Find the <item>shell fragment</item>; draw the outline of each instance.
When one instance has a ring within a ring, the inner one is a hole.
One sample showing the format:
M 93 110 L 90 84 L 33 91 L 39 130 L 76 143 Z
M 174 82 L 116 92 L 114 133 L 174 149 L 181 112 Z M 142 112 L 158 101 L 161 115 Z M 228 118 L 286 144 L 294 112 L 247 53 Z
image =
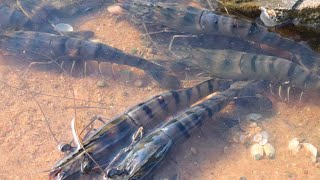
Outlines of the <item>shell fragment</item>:
M 301 146 L 298 138 L 296 138 L 292 139 L 289 143 L 288 148 L 294 155 L 298 153 L 301 148 Z
M 59 23 L 55 25 L 53 25 L 55 30 L 59 32 L 73 32 L 74 29 L 73 28 L 71 25 L 63 23 Z
M 313 145 L 309 143 L 301 143 L 303 149 L 304 149 L 310 154 L 312 162 L 316 163 L 317 161 L 317 148 Z
M 264 152 L 269 159 L 274 159 L 275 157 L 275 149 L 270 143 L 266 143 L 263 147 L 264 148 Z
M 254 144 L 251 148 L 251 153 L 252 157 L 256 160 L 258 160 L 262 159 L 262 158 L 264 154 L 264 149 L 262 145 L 258 144 Z

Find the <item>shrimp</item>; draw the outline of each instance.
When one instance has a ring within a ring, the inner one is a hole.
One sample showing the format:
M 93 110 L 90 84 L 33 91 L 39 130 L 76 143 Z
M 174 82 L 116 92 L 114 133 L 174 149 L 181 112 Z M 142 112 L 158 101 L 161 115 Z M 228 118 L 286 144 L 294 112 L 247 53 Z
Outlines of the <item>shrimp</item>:
M 320 61 L 320 56 L 305 45 L 286 38 L 282 37 L 276 33 L 268 31 L 268 28 L 261 26 L 253 22 L 227 15 L 222 14 L 218 12 L 208 10 L 189 6 L 184 6 L 174 3 L 165 3 L 136 0 L 129 0 L 119 5 L 123 8 L 138 15 L 142 16 L 146 19 L 150 19 L 160 24 L 164 25 L 180 32 L 189 33 L 199 35 L 208 34 L 221 35 L 238 38 L 263 44 L 279 48 L 290 52 L 295 55 L 294 60 L 301 65 L 315 72 L 319 71 Z
M 184 63 L 192 67 L 200 69 L 208 73 L 213 76 L 221 78 L 237 80 L 266 80 L 285 83 L 289 82 L 291 86 L 307 90 L 320 90 L 320 77 L 316 74 L 301 66 L 293 62 L 283 59 L 271 56 L 261 55 L 236 51 L 230 50 L 209 50 L 198 48 L 197 48 L 186 51 L 180 51 L 184 53 L 189 53 L 191 54 L 179 62 Z M 173 68 L 180 63 L 176 62 L 172 66 Z
M 232 99 L 240 94 L 242 90 L 250 86 L 254 82 L 237 82 L 232 84 L 230 88 L 225 91 L 221 92 L 201 103 L 188 109 L 179 115 L 171 119 L 168 123 L 157 129 L 141 140 L 135 145 L 121 158 L 118 158 L 106 167 L 107 173 L 107 179 L 120 179 L 124 180 L 129 179 L 142 179 L 152 172 L 155 168 L 159 166 L 174 144 L 177 144 L 177 140 L 185 139 L 189 137 L 192 130 L 203 123 L 203 122 L 208 120 L 225 107 Z
M 144 102 L 134 106 L 118 117 L 112 120 L 88 137 L 83 143 L 83 145 L 87 152 L 91 154 L 91 156 L 103 165 L 109 162 L 112 156 L 122 149 L 130 144 L 130 136 L 132 136 L 132 142 L 142 133 L 142 128 L 144 134 L 147 133 L 162 122 L 164 122 L 166 118 L 191 105 L 197 101 L 214 92 L 219 90 L 223 90 L 229 87 L 230 81 L 216 79 L 212 79 L 190 88 L 178 90 L 169 91 L 156 96 Z M 60 177 L 71 177 L 80 176 L 84 173 L 80 170 L 81 164 L 90 164 L 90 159 L 86 158 L 83 149 L 80 148 L 63 157 L 52 169 L 51 178 Z M 88 167 L 89 171 L 94 167 Z M 85 158 L 87 163 L 82 162 Z
M 92 60 L 115 63 L 135 67 L 143 70 L 149 74 L 163 87 L 173 89 L 178 89 L 180 86 L 180 81 L 169 71 L 160 65 L 139 57 L 133 55 L 127 54 L 120 50 L 109 46 L 102 43 L 98 43 L 87 40 L 85 40 L 41 32 L 21 31 L 0 31 L 0 48 L 32 58 L 40 58 L 48 61 L 52 63 L 57 63 L 60 60 L 73 60 L 71 74 L 76 61 L 84 61 L 85 65 L 87 60 Z M 58 61 L 53 62 L 52 59 L 53 59 Z

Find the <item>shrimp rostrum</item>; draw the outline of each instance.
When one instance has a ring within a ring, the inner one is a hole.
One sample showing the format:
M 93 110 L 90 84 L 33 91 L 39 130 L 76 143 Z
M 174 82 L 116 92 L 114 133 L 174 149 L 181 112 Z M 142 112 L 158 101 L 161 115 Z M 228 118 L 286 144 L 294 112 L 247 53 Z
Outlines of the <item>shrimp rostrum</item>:
M 240 96 L 241 91 L 250 86 L 253 82 L 235 82 L 228 90 L 221 92 L 214 96 L 197 105 L 193 106 L 177 116 L 173 117 L 171 120 L 161 127 L 155 130 L 147 136 L 141 139 L 137 144 L 132 147 L 124 157 L 115 159 L 106 169 L 108 179 L 145 179 L 149 173 L 150 175 L 154 169 L 158 167 L 175 143 L 177 145 L 177 140 L 181 140 L 190 137 L 190 133 L 195 127 L 200 126 L 203 122 L 208 120 L 227 105 L 235 97 Z
M 83 142 L 83 148 L 78 147 L 60 160 L 56 164 L 52 169 L 50 176 L 52 178 L 60 178 L 60 179 L 81 177 L 82 176 L 86 177 L 95 174 L 95 171 L 105 167 L 113 159 L 114 155 L 118 154 L 120 150 L 125 148 L 134 142 L 140 134 L 138 133 L 148 134 L 151 130 L 165 121 L 170 116 L 175 114 L 179 111 L 190 106 L 194 103 L 212 93 L 216 91 L 227 89 L 230 85 L 230 81 L 215 79 L 211 79 L 193 87 L 179 90 L 174 90 L 163 93 L 152 98 L 131 108 L 118 117 L 112 120 L 96 131 L 90 134 Z M 88 157 L 86 153 L 89 153 L 91 157 L 95 160 L 96 164 Z

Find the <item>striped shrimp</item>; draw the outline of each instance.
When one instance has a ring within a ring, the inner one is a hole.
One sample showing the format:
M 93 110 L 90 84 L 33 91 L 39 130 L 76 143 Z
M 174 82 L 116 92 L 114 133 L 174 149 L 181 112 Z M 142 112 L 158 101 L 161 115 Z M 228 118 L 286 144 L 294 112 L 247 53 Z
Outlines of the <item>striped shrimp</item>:
M 21 30 L 28 31 L 37 31 L 51 33 L 61 35 L 78 38 L 84 39 L 88 39 L 94 36 L 94 33 L 91 31 L 83 31 L 65 32 L 67 31 L 62 32 L 55 28 L 55 25 L 48 21 L 38 22 L 35 21 L 24 14 L 24 12 L 17 8 L 11 7 L 5 4 L 0 4 L 0 28 L 1 30 L 12 31 L 17 31 Z
M 53 21 L 56 19 L 60 18 L 73 16 L 79 14 L 84 13 L 93 9 L 100 8 L 104 5 L 111 2 L 110 0 L 62 0 L 64 1 L 58 0 L 17 0 L 17 5 L 25 14 L 25 15 L 31 19 L 36 22 L 41 23 L 48 21 Z
M 29 57 L 33 59 L 38 58 L 46 60 L 51 63 L 64 62 L 64 60 L 73 60 L 71 73 L 77 61 L 84 62 L 84 70 L 86 74 L 86 60 L 92 60 L 115 63 L 135 67 L 143 70 L 152 76 L 162 87 L 176 89 L 180 87 L 180 81 L 165 68 L 157 64 L 136 56 L 124 53 L 124 52 L 101 43 L 97 43 L 90 41 L 47 33 L 26 31 L 16 31 L 12 32 L 4 31 L 0 31 L 0 48 L 6 50 Z
M 216 91 L 225 89 L 229 87 L 230 83 L 224 80 L 212 79 L 199 84 L 193 87 L 179 90 L 174 90 L 163 93 L 152 98 L 129 109 L 125 113 L 114 119 L 89 136 L 83 143 L 84 149 L 91 154 L 92 157 L 102 166 L 110 161 L 113 156 L 119 151 L 130 144 L 131 136 L 140 135 L 135 133 L 143 128 L 143 133 L 147 133 L 162 122 L 168 117 L 189 106 L 206 96 Z M 61 179 L 78 177 L 85 173 L 91 172 L 90 171 L 95 168 L 88 166 L 83 168 L 83 164 L 87 165 L 92 163 L 85 155 L 85 153 L 82 148 L 78 148 L 78 149 L 68 154 L 58 162 L 52 169 L 50 176 L 50 178 L 61 178 Z M 86 172 L 82 171 L 86 168 Z
M 123 158 L 119 158 L 119 161 L 114 161 L 106 168 L 107 172 L 107 179 L 119 179 L 123 180 L 128 179 L 143 179 L 155 169 L 162 161 L 174 144 L 176 144 L 178 139 L 190 137 L 190 133 L 195 127 L 200 126 L 203 122 L 208 120 L 226 106 L 233 98 L 238 96 L 244 89 L 250 86 L 253 82 L 235 82 L 228 90 L 221 92 L 205 101 L 184 111 L 184 112 L 173 118 L 163 126 L 155 130 L 147 136 L 143 138 L 135 145 L 129 151 Z
M 297 62 L 315 72 L 319 71 L 320 59 L 319 55 L 303 44 L 295 42 L 295 41 L 282 37 L 276 33 L 270 32 L 267 28 L 246 20 L 203 9 L 171 3 L 156 3 L 137 0 L 129 0 L 119 5 L 130 12 L 143 16 L 175 30 L 182 32 L 200 35 L 205 34 L 211 34 L 222 35 L 231 37 L 235 37 L 246 40 L 264 44 L 285 50 L 297 55 Z
M 284 83 L 289 82 L 292 86 L 306 90 L 316 90 L 320 89 L 320 76 L 297 64 L 287 60 L 271 56 L 260 55 L 230 50 L 208 50 L 199 48 L 181 52 L 187 53 L 191 54 L 183 60 L 181 62 L 202 70 L 216 77 L 237 80 L 269 80 L 275 82 L 280 82 Z M 172 65 L 173 69 L 178 67 L 179 62 Z
M 26 16 L 25 15 L 21 10 L 9 7 L 9 6 L 4 5 L 0 5 L 0 29 L 5 30 L 39 30 L 41 25 L 43 28 L 44 25 L 42 24 L 38 24 L 34 22 Z

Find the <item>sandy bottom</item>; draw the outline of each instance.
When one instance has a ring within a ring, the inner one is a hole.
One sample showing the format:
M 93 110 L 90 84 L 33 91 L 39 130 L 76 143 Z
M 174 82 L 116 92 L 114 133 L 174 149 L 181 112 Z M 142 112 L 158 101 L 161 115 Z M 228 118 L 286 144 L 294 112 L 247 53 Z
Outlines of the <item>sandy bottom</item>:
M 99 115 L 109 119 L 123 112 L 130 107 L 155 95 L 165 91 L 139 69 L 114 65 L 115 81 L 112 76 L 110 64 L 106 63 L 102 65 L 104 75 L 99 75 L 96 64 L 91 62 L 91 73 L 85 77 L 73 77 L 66 75 L 55 69 L 45 67 L 33 67 L 28 70 L 29 60 L 3 55 L 1 59 L 0 74 L 0 130 L 0 179 L 46 179 L 50 169 L 63 154 L 57 150 L 58 143 L 69 142 L 72 138 L 70 127 L 71 119 L 76 116 L 77 121 L 84 126 L 95 115 Z M 319 96 L 313 97 L 300 103 L 285 103 L 273 98 L 275 113 L 273 117 L 258 122 L 259 126 L 270 133 L 270 143 L 276 148 L 276 157 L 272 160 L 265 158 L 259 161 L 254 160 L 250 154 L 250 148 L 240 143 L 231 143 L 226 140 L 213 121 L 208 121 L 201 129 L 194 132 L 192 137 L 185 142 L 176 146 L 162 168 L 155 174 L 154 179 L 172 179 L 176 177 L 180 179 L 238 179 L 242 178 L 253 179 L 320 179 L 320 164 L 312 163 L 310 158 L 304 151 L 294 155 L 288 151 L 288 143 L 292 138 L 299 137 L 320 149 L 320 107 L 316 102 L 320 100 Z M 141 40 L 141 33 L 128 23 L 104 12 L 100 12 L 80 25 L 80 29 L 93 30 L 100 41 L 123 50 L 129 53 L 134 53 L 151 59 L 154 53 L 151 48 L 144 46 Z M 133 84 L 137 80 L 142 80 L 144 83 L 143 87 L 138 87 Z M 103 80 L 105 85 L 100 86 Z

